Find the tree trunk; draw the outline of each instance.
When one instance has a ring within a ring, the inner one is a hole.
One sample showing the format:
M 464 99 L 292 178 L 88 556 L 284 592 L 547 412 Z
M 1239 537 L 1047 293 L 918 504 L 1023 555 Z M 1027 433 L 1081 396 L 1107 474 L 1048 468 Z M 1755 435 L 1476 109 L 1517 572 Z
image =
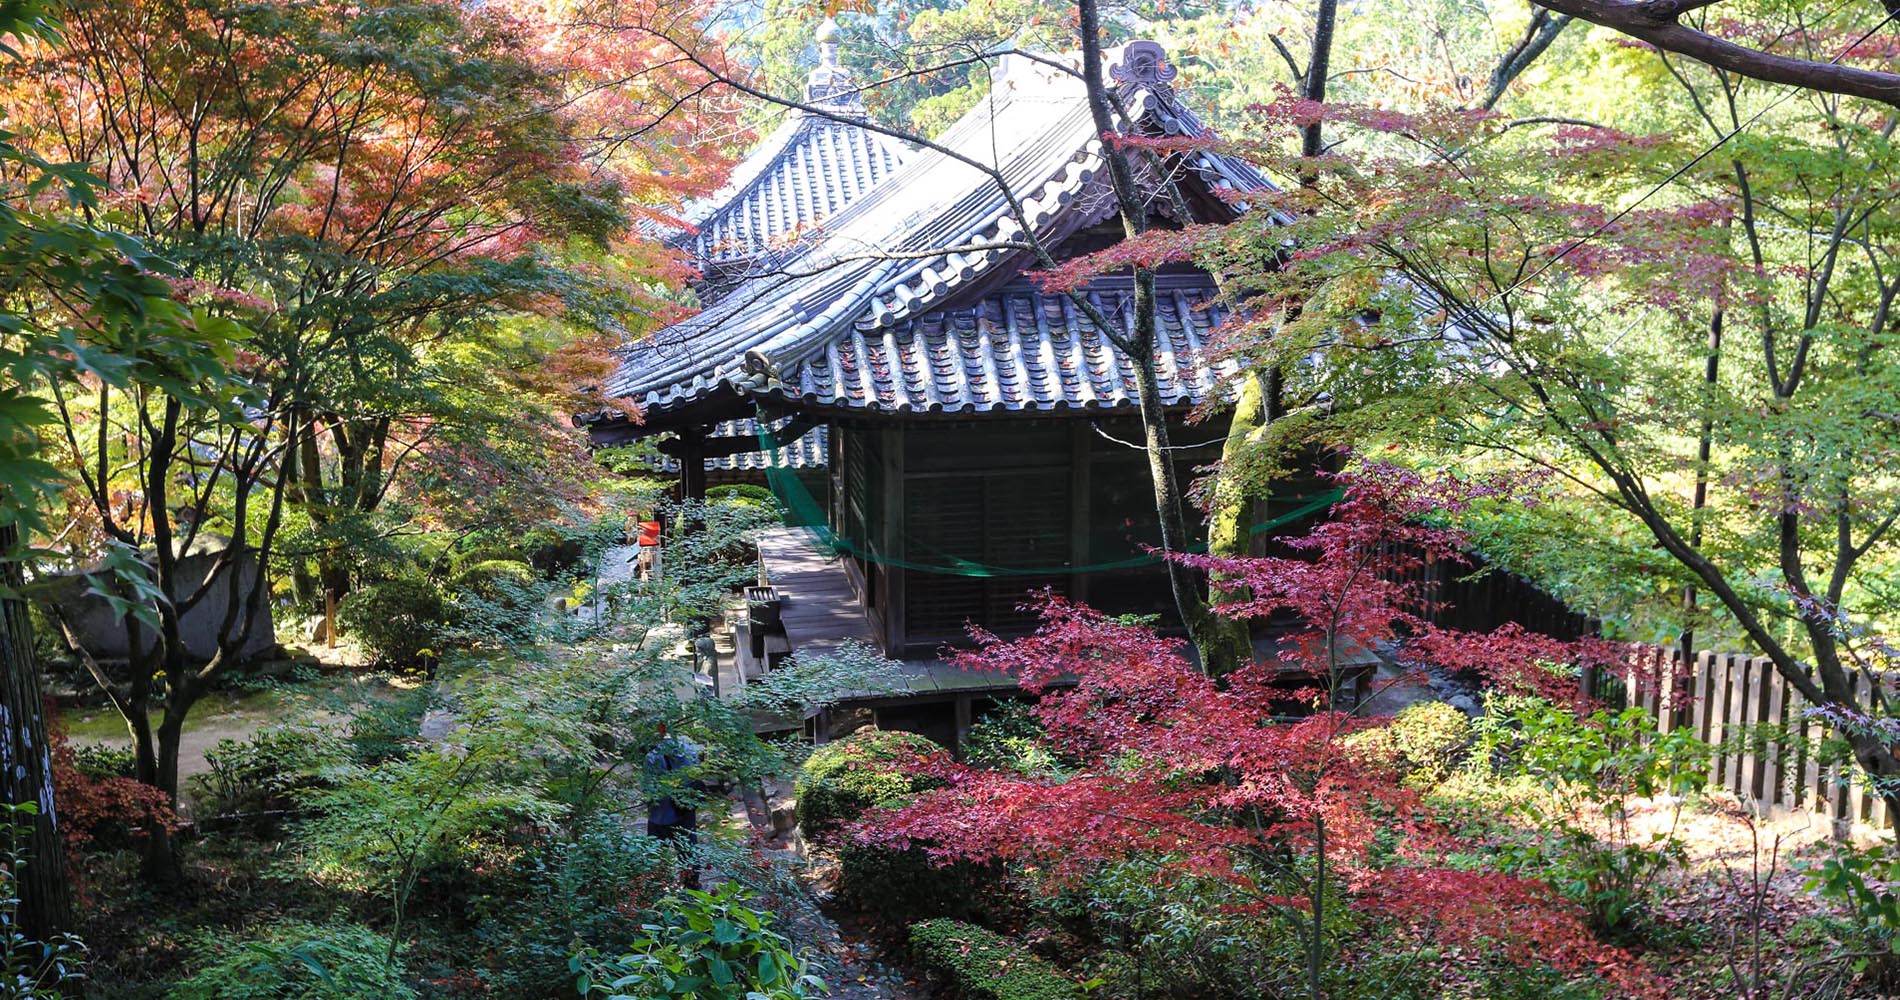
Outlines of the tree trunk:
M 1250 485 L 1228 477 L 1222 472 L 1223 481 L 1216 487 L 1216 504 L 1210 524 L 1209 554 L 1225 558 L 1243 558 L 1251 554 L 1252 513 L 1258 494 Z M 1242 381 L 1222 455 L 1221 469 L 1231 469 L 1250 448 L 1253 435 L 1266 425 L 1265 387 L 1260 377 Z M 1234 666 L 1251 660 L 1252 651 L 1248 622 L 1216 614 L 1211 624 L 1209 639 L 1221 646 L 1220 656 Z M 1246 590 L 1233 587 L 1216 574 L 1209 579 L 1209 604 L 1215 605 L 1247 599 Z
M 168 698 L 167 708 L 156 731 L 156 752 L 154 756 L 154 773 L 150 783 L 165 794 L 169 805 L 175 810 L 178 803 L 178 766 L 184 716 L 189 704 L 175 707 L 176 703 Z M 148 831 L 142 862 L 142 874 L 149 883 L 163 886 L 174 885 L 183 879 L 183 873 L 174 838 L 169 830 L 159 827 Z M 181 692 L 171 691 L 172 699 L 182 698 Z
M 1133 268 L 1134 312 L 1132 331 L 1101 330 L 1127 357 L 1135 375 L 1163 551 L 1169 555 L 1187 552 L 1188 534 L 1170 448 L 1165 409 L 1159 394 L 1154 355 L 1157 336 L 1154 273 L 1147 268 Z M 1190 570 L 1169 557 L 1166 568 L 1175 605 L 1201 657 L 1204 669 L 1214 674 L 1232 669 L 1230 650 L 1213 635 L 1214 620 Z M 1080 0 L 1077 8 L 1084 86 L 1094 124 L 1104 138 L 1116 131 L 1102 66 L 1102 33 L 1096 0 Z M 1133 238 L 1148 230 L 1146 202 L 1136 188 L 1133 169 L 1127 154 L 1116 144 L 1108 141 L 1102 147 L 1126 237 Z
M 1130 358 L 1136 381 L 1163 553 L 1170 556 L 1188 551 L 1189 540 L 1178 481 L 1173 464 L 1165 411 L 1153 366 L 1153 337 L 1137 334 L 1135 346 L 1143 356 Z M 1231 671 L 1235 665 L 1230 656 L 1231 652 L 1215 633 L 1213 615 L 1200 595 L 1192 570 L 1170 557 L 1164 560 L 1175 605 L 1201 657 L 1204 669 L 1213 674 Z M 1153 272 L 1138 268 L 1135 275 L 1137 330 L 1153 330 Z
M 1305 81 L 1302 87 L 1302 96 L 1309 100 L 1323 103 L 1330 70 L 1330 59 L 1337 14 L 1337 0 L 1320 0 L 1316 14 L 1314 38 Z M 1322 124 L 1316 120 L 1303 128 L 1302 143 L 1302 156 L 1306 158 L 1318 157 L 1323 151 Z M 1311 184 L 1310 178 L 1302 178 L 1303 185 Z
M 1703 540 L 1702 513 L 1707 504 L 1709 483 L 1708 470 L 1712 455 L 1714 424 L 1712 416 L 1704 416 L 1699 429 L 1696 476 L 1692 499 L 1689 541 L 1691 546 L 1699 549 Z M 1694 617 L 1697 611 L 1698 589 L 1693 581 L 1684 587 L 1683 600 L 1684 627 L 1679 641 L 1684 669 L 1694 661 Z M 1718 385 L 1719 365 L 1724 319 L 1724 312 L 1717 308 L 1712 317 L 1707 343 L 1709 351 L 1704 374 L 1704 382 L 1712 394 Z
M 0 585 L 9 596 L 0 596 L 0 719 L 0 760 L 9 804 L 35 803 L 38 810 L 28 844 L 28 862 L 15 874 L 21 904 L 19 929 L 28 939 L 45 942 L 72 927 L 71 893 L 66 878 L 64 848 L 52 778 L 52 767 L 43 711 L 44 703 L 26 603 L 18 594 L 24 583 L 23 567 L 10 557 L 19 545 L 17 526 L 0 526 Z

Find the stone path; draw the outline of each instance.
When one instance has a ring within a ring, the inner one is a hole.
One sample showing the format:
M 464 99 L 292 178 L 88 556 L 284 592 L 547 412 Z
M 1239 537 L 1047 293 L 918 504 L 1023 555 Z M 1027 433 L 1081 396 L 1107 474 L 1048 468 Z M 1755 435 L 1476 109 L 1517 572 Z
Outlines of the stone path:
M 829 901 L 828 872 L 815 868 L 804 855 L 802 842 L 781 836 L 777 840 L 767 839 L 765 843 L 786 845 L 767 848 L 767 853 L 794 867 L 806 891 L 779 910 L 784 931 L 797 947 L 810 950 L 821 967 L 816 971 L 826 982 L 833 1000 L 923 1000 L 929 993 L 908 981 L 903 972 L 883 963 L 877 947 L 847 937 L 822 908 Z M 772 822 L 773 807 L 784 800 L 788 789 L 773 787 L 764 798 L 754 794 L 734 793 L 731 820 L 736 825 L 749 825 L 757 836 L 770 839 L 777 832 Z

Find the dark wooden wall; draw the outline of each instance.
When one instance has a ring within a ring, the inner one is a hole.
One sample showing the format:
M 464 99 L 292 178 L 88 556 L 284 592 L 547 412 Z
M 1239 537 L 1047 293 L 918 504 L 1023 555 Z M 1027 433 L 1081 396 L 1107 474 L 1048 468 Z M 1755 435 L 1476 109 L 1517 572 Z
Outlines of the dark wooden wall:
M 889 652 L 921 656 L 966 639 L 970 622 L 1007 636 L 1033 629 L 1035 614 L 1023 608 L 1032 593 L 1046 588 L 1114 613 L 1158 613 L 1173 617 L 1164 575 L 1143 547 L 1159 543 L 1150 479 L 1138 420 L 1092 415 L 847 425 L 834 429 L 834 525 L 853 553 L 852 574 Z M 1200 467 L 1217 459 L 1225 425 L 1180 423 L 1171 431 L 1180 447 L 1175 459 L 1184 489 Z M 1097 571 L 1090 566 L 1138 560 L 1145 564 Z

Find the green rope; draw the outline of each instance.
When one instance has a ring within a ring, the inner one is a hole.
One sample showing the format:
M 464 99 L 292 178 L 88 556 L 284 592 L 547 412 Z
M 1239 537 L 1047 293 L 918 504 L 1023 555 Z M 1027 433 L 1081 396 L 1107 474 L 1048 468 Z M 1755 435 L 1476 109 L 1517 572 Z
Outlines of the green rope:
M 943 552 L 941 562 L 923 562 L 888 556 L 832 530 L 826 511 L 789 466 L 780 464 L 781 448 L 763 415 L 757 418 L 759 444 L 766 460 L 767 483 L 784 510 L 784 523 L 810 532 L 822 551 L 853 556 L 888 566 L 954 576 L 981 578 L 1039 576 L 1097 572 L 1157 565 L 1164 557 L 1150 553 L 1102 563 L 1034 568 L 994 566 Z M 1331 506 L 1342 497 L 1341 490 L 1334 489 L 1308 497 L 1272 498 L 1304 501 L 1292 510 L 1252 527 L 1249 535 L 1259 535 Z M 1207 551 L 1204 543 L 1189 550 L 1198 553 Z

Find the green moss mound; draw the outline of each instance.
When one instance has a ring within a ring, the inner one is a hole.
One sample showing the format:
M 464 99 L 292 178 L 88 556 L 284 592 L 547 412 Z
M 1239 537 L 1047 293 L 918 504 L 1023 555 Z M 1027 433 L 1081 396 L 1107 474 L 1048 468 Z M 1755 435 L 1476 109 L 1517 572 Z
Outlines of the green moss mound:
M 921 967 L 947 985 L 963 1000 L 1081 1000 L 1084 991 L 1055 967 L 1018 944 L 987 929 L 953 920 L 942 919 L 921 922 L 910 927 L 910 948 Z
M 795 787 L 799 823 L 807 838 L 823 844 L 832 840 L 843 826 L 875 807 L 900 805 L 917 794 L 940 785 L 941 781 L 915 772 L 919 758 L 945 758 L 945 750 L 925 737 L 897 731 L 865 730 L 817 749 L 801 768 Z

